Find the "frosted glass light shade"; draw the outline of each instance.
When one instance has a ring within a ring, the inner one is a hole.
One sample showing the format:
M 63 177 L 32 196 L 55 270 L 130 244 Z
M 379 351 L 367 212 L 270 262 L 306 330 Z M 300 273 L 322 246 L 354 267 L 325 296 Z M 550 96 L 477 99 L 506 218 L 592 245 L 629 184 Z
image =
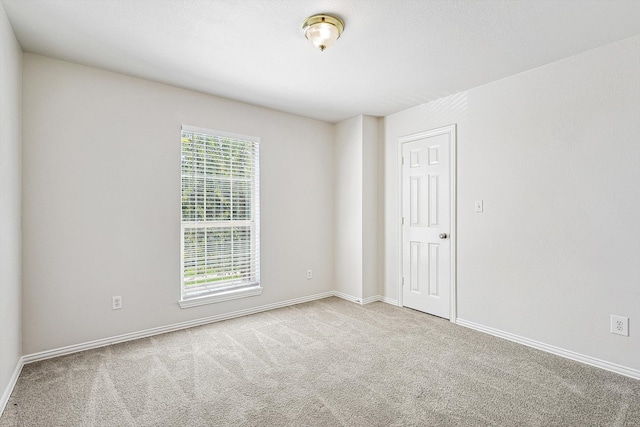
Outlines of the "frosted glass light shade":
M 303 25 L 303 31 L 306 38 L 317 48 L 323 51 L 329 47 L 331 47 L 340 36 L 344 28 L 343 22 L 339 19 L 329 15 L 316 15 L 306 19 Z

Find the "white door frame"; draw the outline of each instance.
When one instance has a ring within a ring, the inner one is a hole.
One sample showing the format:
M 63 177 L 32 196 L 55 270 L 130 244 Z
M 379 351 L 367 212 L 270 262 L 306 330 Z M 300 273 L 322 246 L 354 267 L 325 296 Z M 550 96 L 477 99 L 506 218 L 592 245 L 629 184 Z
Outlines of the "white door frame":
M 402 182 L 402 147 L 404 143 L 443 134 L 449 134 L 450 142 L 450 163 L 449 167 L 450 175 L 450 220 L 451 228 L 449 233 L 450 237 L 450 267 L 451 271 L 450 280 L 450 321 L 456 324 L 457 314 L 457 310 L 456 245 L 457 237 L 456 220 L 457 214 L 456 205 L 457 195 L 456 188 L 457 164 L 456 147 L 457 143 L 456 132 L 456 124 L 446 126 L 409 135 L 398 138 L 398 154 L 397 158 L 398 170 L 398 196 L 397 201 L 398 223 L 397 233 L 398 237 L 399 256 L 397 262 L 399 275 L 398 278 L 398 306 L 403 307 L 403 286 L 402 279 L 403 275 L 402 266 L 403 253 L 402 210 L 403 193 Z

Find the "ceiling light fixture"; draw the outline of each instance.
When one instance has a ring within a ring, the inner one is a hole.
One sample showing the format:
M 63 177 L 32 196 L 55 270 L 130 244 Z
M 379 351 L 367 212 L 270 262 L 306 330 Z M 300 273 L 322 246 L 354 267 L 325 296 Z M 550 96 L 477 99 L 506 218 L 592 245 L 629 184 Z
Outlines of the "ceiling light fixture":
M 344 24 L 342 20 L 333 16 L 324 14 L 320 14 L 309 17 L 305 20 L 302 26 L 302 29 L 305 36 L 315 47 L 323 51 L 332 45 L 340 36 L 344 29 Z

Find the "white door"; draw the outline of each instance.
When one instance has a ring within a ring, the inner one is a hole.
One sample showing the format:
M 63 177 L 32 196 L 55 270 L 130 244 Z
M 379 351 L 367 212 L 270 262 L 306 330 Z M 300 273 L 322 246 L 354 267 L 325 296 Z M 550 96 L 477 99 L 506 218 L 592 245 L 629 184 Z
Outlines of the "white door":
M 448 319 L 452 314 L 452 302 L 456 297 L 452 295 L 453 243 L 451 236 L 453 230 L 452 211 L 456 207 L 452 204 L 453 194 L 452 158 L 455 142 L 455 126 L 448 127 L 400 138 L 402 161 L 402 305 Z

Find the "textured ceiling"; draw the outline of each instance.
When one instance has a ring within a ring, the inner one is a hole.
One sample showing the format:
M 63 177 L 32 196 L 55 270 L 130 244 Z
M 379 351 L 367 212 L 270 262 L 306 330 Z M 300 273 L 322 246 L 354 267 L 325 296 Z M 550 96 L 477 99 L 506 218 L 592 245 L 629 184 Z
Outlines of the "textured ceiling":
M 413 0 L 206 0 L 1 0 L 20 44 L 27 51 L 127 74 L 322 120 L 335 122 L 360 114 L 382 116 L 542 65 L 599 46 L 640 33 L 640 0 L 503 0 L 499 1 Z M 334 47 L 324 52 L 316 51 L 302 36 L 300 25 L 307 16 L 323 12 L 336 14 L 345 21 L 345 31 Z

